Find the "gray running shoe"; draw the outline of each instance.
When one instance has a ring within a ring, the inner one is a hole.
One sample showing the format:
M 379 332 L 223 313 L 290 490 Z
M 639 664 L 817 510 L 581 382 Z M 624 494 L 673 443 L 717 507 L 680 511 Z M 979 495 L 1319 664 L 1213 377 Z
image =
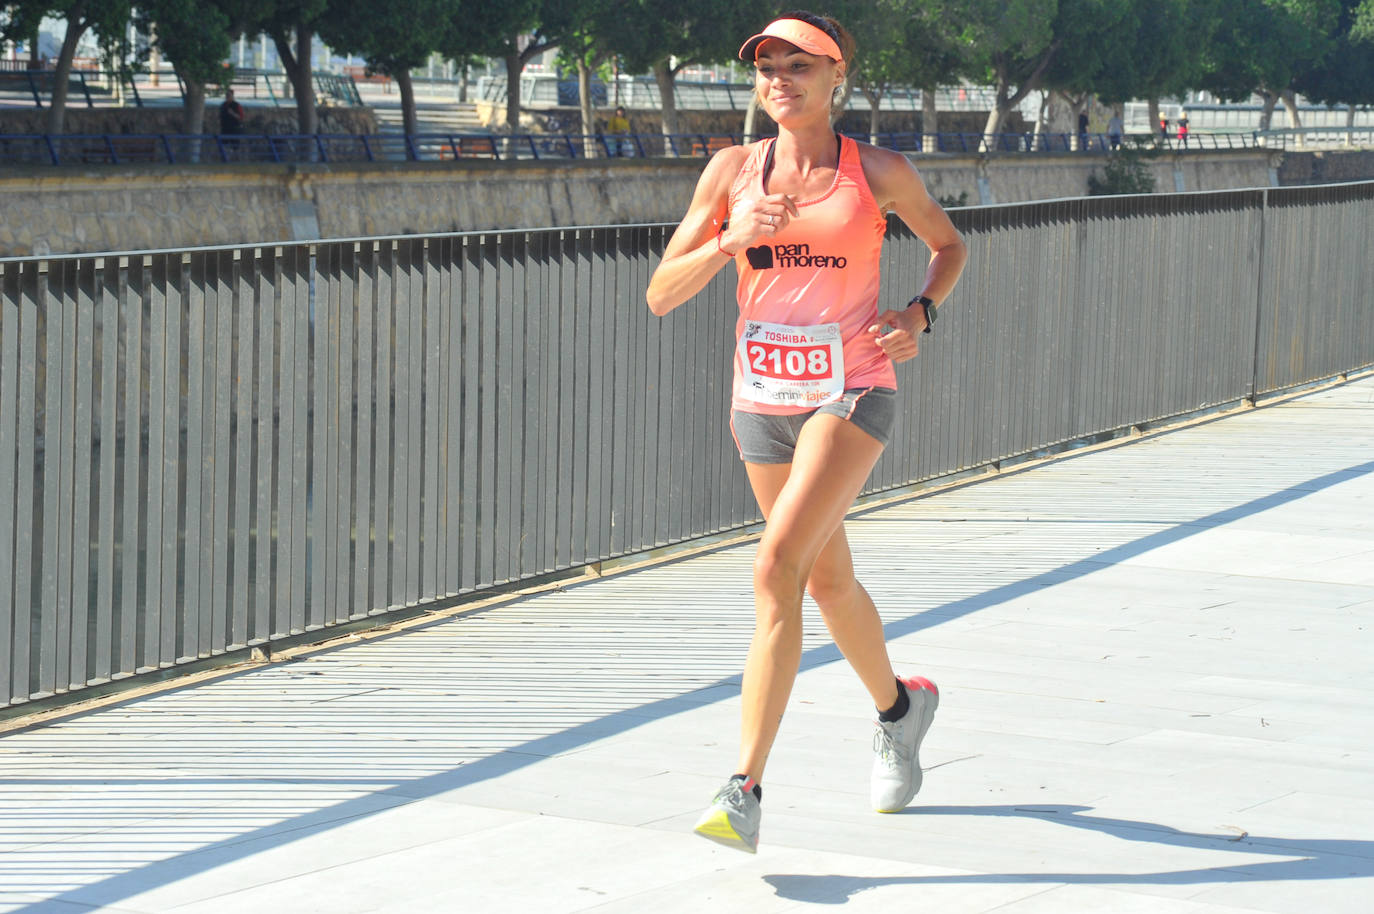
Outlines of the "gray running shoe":
M 731 778 L 716 794 L 711 805 L 702 815 L 694 829 L 697 834 L 723 845 L 756 854 L 761 814 L 760 805 L 752 790 L 754 783 L 752 779 L 745 781 Z
M 931 681 L 922 677 L 910 677 L 901 680 L 906 687 L 910 702 L 908 713 L 896 722 L 878 722 L 874 738 L 875 757 L 871 777 L 871 802 L 876 811 L 884 813 L 898 813 L 911 802 L 921 787 L 922 775 L 919 758 L 920 745 L 930 726 L 939 701 L 938 689 Z

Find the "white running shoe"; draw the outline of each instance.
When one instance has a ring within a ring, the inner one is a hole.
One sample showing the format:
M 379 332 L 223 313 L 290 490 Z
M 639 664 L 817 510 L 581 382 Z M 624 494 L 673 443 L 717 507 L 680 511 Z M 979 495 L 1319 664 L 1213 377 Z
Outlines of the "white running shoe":
M 876 811 L 884 813 L 898 813 L 911 802 L 921 787 L 922 775 L 919 758 L 920 745 L 932 722 L 939 700 L 938 689 L 931 681 L 922 677 L 901 678 L 907 690 L 910 706 L 905 716 L 894 723 L 878 721 L 874 739 L 875 756 L 871 779 L 871 802 Z
M 751 853 L 756 853 L 761 815 L 760 804 L 753 791 L 754 781 L 732 778 L 716 794 L 711 805 L 703 814 L 694 829 L 697 834 L 715 842 Z

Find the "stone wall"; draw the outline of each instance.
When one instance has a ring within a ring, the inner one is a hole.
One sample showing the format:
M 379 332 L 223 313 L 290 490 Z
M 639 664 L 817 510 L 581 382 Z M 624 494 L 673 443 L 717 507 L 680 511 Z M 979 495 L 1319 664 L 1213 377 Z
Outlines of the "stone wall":
M 467 159 L 447 162 L 288 166 L 281 165 L 96 166 L 84 168 L 11 168 L 0 172 L 0 256 L 89 252 L 450 231 L 676 221 L 685 210 L 705 161 L 687 158 L 560 162 L 497 162 Z M 1103 166 L 1102 156 L 1065 154 L 1052 156 L 930 156 L 915 160 L 933 196 L 969 204 L 1002 203 L 1085 195 L 1088 176 Z M 1150 161 L 1160 192 L 1269 186 L 1279 153 L 1251 150 L 1166 155 Z
M 1290 151 L 1285 154 L 1278 172 L 1280 183 L 1286 185 L 1334 183 L 1374 179 L 1374 150 L 1331 150 L 1306 152 Z

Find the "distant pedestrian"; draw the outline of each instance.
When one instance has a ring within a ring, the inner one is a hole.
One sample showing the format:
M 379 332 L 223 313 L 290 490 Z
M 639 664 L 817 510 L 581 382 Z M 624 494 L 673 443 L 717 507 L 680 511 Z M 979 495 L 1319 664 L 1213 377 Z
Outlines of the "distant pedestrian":
M 612 138 L 611 145 L 614 155 L 623 157 L 633 155 L 633 148 L 628 136 L 630 132 L 630 123 L 624 107 L 618 106 L 613 115 L 607 120 L 607 129 Z
M 1167 117 L 1161 116 L 1160 121 L 1160 137 L 1167 142 L 1169 135 L 1169 122 Z
M 220 135 L 240 135 L 244 133 L 245 115 L 243 107 L 236 101 L 234 90 L 231 88 L 226 90 L 225 99 L 219 108 L 220 128 Z
M 236 101 L 234 90 L 230 88 L 226 89 L 225 98 L 219 109 L 220 126 L 219 135 L 233 138 L 222 143 L 227 158 L 237 158 L 240 148 L 241 141 L 239 137 L 244 133 L 245 115 L 243 107 Z
M 1107 132 L 1110 148 L 1114 151 L 1118 149 L 1121 143 L 1124 131 L 1123 120 L 1119 114 L 1114 113 L 1108 122 L 1107 128 Z
M 1186 116 L 1181 116 L 1178 122 L 1177 129 L 1177 137 L 1181 145 L 1185 148 L 1188 146 L 1189 124 L 1188 120 Z
M 1085 151 L 1088 149 L 1088 138 L 1089 118 L 1086 112 L 1083 112 L 1078 115 L 1078 125 L 1079 151 Z

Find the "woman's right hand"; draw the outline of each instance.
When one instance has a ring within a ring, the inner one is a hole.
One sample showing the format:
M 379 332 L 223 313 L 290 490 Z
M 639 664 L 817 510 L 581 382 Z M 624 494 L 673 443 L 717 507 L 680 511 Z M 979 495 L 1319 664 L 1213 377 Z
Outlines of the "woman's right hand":
M 720 236 L 721 248 L 732 255 L 763 237 L 778 235 L 798 213 L 795 201 L 788 195 L 779 193 L 766 195 L 760 198 L 741 198 L 730 213 L 728 229 Z

